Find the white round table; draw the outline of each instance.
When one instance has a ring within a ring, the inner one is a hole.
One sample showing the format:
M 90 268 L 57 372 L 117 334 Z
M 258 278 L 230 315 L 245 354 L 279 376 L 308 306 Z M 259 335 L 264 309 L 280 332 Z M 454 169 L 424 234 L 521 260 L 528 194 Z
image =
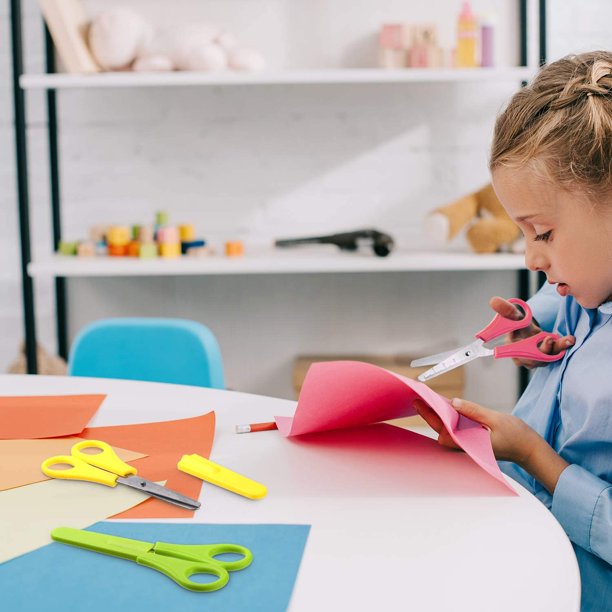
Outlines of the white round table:
M 159 421 L 196 416 L 214 410 L 216 417 L 216 431 L 210 459 L 267 485 L 268 497 L 255 502 L 204 483 L 201 496 L 202 506 L 193 520 L 210 523 L 291 523 L 312 525 L 290 605 L 292 612 L 319 610 L 394 610 L 474 612 L 578 612 L 580 588 L 578 567 L 570 542 L 550 512 L 528 492 L 513 482 L 519 496 L 410 495 L 400 484 L 395 489 L 382 473 L 379 480 L 345 463 L 339 454 L 336 463 L 330 463 L 329 452 L 319 453 L 316 445 L 297 444 L 273 431 L 237 435 L 233 430 L 236 424 L 270 421 L 274 415 L 293 415 L 296 404 L 291 401 L 228 391 L 153 383 L 86 378 L 0 375 L 0 395 L 26 395 L 104 393 L 108 396 L 89 425 L 97 426 Z M 419 471 L 418 464 L 406 468 Z

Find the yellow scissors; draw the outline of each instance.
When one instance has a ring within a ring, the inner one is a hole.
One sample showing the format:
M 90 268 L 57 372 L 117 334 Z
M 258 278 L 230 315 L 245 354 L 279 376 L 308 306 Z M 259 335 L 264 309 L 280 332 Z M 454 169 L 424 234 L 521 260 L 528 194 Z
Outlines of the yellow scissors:
M 229 580 L 229 571 L 236 571 L 247 567 L 252 562 L 253 554 L 248 548 L 235 544 L 214 544 L 188 545 L 158 542 L 153 543 L 60 526 L 51 532 L 52 539 L 62 543 L 129 560 L 164 573 L 182 587 L 193 591 L 206 592 L 217 590 L 225 586 Z M 189 577 L 195 574 L 209 574 L 218 578 L 211 582 L 197 582 Z M 230 554 L 242 557 L 235 560 L 223 560 L 215 557 L 225 554 Z
M 72 446 L 70 455 L 59 455 L 50 457 L 41 463 L 41 469 L 44 474 L 52 478 L 81 480 L 93 482 L 113 487 L 119 483 L 142 491 L 148 495 L 190 510 L 196 510 L 201 506 L 200 502 L 158 484 L 136 476 L 137 470 L 120 459 L 109 444 L 96 440 L 84 440 Z M 102 451 L 95 454 L 84 453 L 84 449 L 95 449 Z M 58 465 L 69 465 L 69 469 L 57 469 Z

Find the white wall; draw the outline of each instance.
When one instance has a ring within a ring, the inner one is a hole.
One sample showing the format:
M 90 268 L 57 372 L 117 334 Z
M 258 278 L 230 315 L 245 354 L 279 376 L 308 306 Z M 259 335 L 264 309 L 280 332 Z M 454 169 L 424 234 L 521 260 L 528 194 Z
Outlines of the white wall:
M 426 211 L 487 182 L 486 157 L 494 116 L 515 87 L 513 84 L 299 86 L 97 91 L 59 93 L 64 237 L 83 237 L 90 225 L 100 222 L 133 223 L 151 219 L 155 209 L 167 209 L 175 221 L 193 221 L 204 236 L 216 242 L 238 237 L 250 244 L 278 237 L 375 226 L 394 234 L 401 248 L 422 245 L 421 220 Z M 464 340 L 490 318 L 486 304 L 490 294 L 515 295 L 515 273 L 463 273 L 406 273 L 206 278 L 73 280 L 69 281 L 70 336 L 88 321 L 104 316 L 145 314 L 191 317 L 210 325 L 220 340 L 225 360 L 229 387 L 291 398 L 290 361 L 300 353 L 367 353 L 412 352 Z M 385 20 L 439 21 L 442 44 L 450 45 L 457 2 L 439 0 L 426 5 L 389 0 L 370 2 L 288 0 L 174 1 L 133 0 L 132 4 L 158 23 L 210 17 L 265 52 L 274 67 L 373 66 L 375 27 Z M 10 362 L 22 335 L 13 149 L 7 7 L 0 8 L 0 151 L 1 205 L 5 221 L 0 227 L 0 334 L 0 365 Z M 605 45 L 612 9 L 604 0 L 579 2 L 549 1 L 551 57 L 579 48 Z M 44 94 L 34 91 L 27 96 L 30 127 L 31 207 L 34 255 L 44 256 L 50 248 Z M 471 364 L 467 397 L 508 410 L 515 394 L 516 376 L 512 364 Z M 511 65 L 516 55 L 516 3 L 510 0 L 473 2 L 478 11 L 495 7 L 499 15 L 498 55 L 501 62 Z M 28 70 L 42 71 L 41 30 L 35 0 L 24 1 Z M 36 282 L 38 332 L 42 342 L 54 349 L 52 283 Z M 92 12 L 109 3 L 91 0 L 87 4 Z M 579 20 L 571 11 L 582 7 Z

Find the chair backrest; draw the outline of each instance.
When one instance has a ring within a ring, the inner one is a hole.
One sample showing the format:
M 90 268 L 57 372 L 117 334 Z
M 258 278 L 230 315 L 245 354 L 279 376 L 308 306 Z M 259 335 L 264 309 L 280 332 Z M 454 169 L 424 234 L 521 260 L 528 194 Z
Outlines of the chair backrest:
M 223 365 L 219 346 L 213 333 L 204 325 L 190 320 L 159 318 L 112 318 L 93 322 L 80 331 L 71 348 L 68 366 L 68 375 L 138 380 L 172 383 L 224 389 Z

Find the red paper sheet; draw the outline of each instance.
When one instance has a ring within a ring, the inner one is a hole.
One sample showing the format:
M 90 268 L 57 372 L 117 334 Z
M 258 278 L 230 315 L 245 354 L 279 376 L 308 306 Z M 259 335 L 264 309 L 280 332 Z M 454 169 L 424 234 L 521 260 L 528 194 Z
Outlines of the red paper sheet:
M 183 454 L 191 454 L 196 453 L 208 459 L 212 446 L 215 428 L 215 413 L 211 412 L 194 418 L 141 424 L 87 428 L 81 433 L 79 437 L 101 440 L 113 445 L 147 454 L 145 458 L 134 460 L 129 463 L 137 468 L 139 475 L 148 480 L 157 481 L 165 480 L 167 487 L 195 499 L 199 496 L 202 484 L 201 480 L 178 470 L 177 465 Z M 140 504 L 111 518 L 129 519 L 156 518 L 189 518 L 193 516 L 193 512 L 156 499 L 151 498 Z
M 314 363 L 308 371 L 302 387 L 296 411 L 294 417 L 275 417 L 279 430 L 284 436 L 294 436 L 317 432 L 361 426 L 417 414 L 413 406 L 414 399 L 421 398 L 438 414 L 456 444 L 466 452 L 481 468 L 515 494 L 514 489 L 506 482 L 495 460 L 488 430 L 479 424 L 460 415 L 451 405 L 448 399 L 436 393 L 424 384 L 401 376 L 368 363 L 349 361 Z
M 98 394 L 96 395 L 39 396 L 30 396 L 0 397 L 0 439 L 35 439 L 79 435 L 101 405 L 106 396 Z

